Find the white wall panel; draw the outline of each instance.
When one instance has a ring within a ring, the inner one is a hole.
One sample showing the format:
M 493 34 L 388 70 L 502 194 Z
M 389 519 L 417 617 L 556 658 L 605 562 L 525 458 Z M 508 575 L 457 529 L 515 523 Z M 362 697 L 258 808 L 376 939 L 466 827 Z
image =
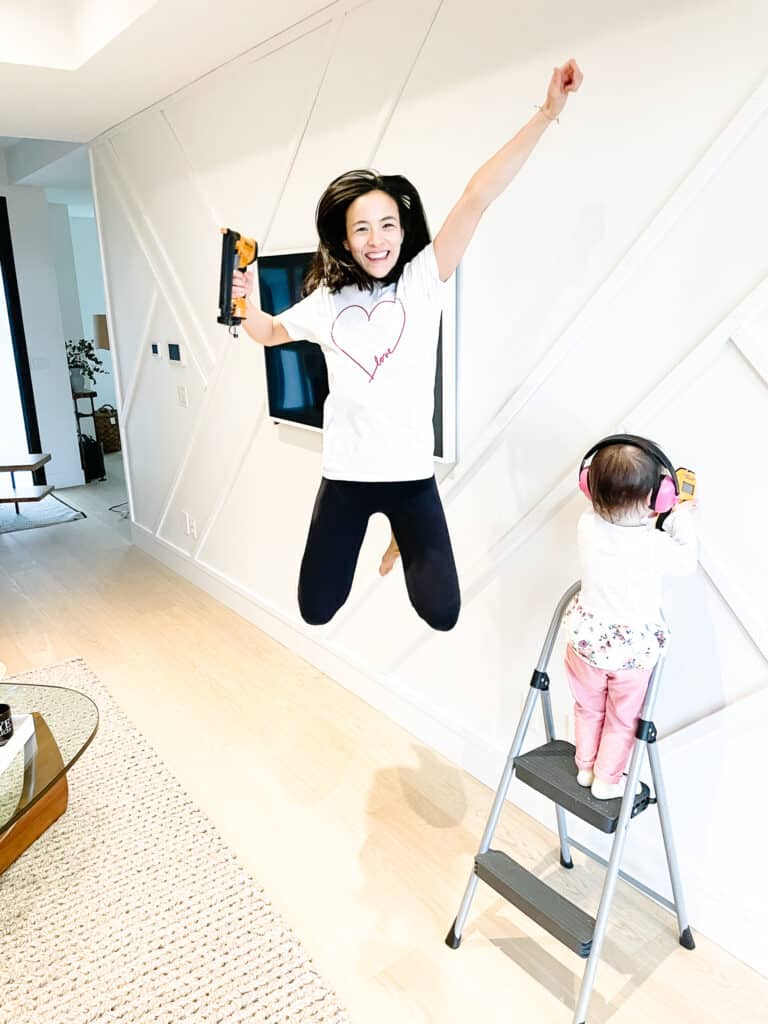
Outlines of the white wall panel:
M 758 375 L 733 343 L 726 343 L 721 354 L 658 419 L 661 432 L 676 439 L 701 474 L 701 510 L 700 514 L 701 558 L 714 574 L 714 580 L 748 627 L 764 656 L 768 659 L 768 590 L 768 545 L 765 541 L 765 509 L 768 505 L 768 479 L 755 469 L 764 461 L 764 446 L 768 433 L 768 383 Z
M 314 216 L 317 200 L 325 186 L 335 177 L 347 170 L 376 164 L 377 143 L 405 83 L 438 5 L 436 0 L 373 0 L 352 10 L 344 16 L 335 39 L 333 59 L 323 80 L 300 150 L 287 182 L 276 220 L 265 242 L 270 251 L 301 249 L 315 246 Z M 392 168 L 381 167 L 382 173 L 392 173 Z
M 223 503 L 227 502 L 232 484 L 241 471 L 242 464 L 264 415 L 263 351 L 243 333 L 239 339 L 229 339 L 215 376 L 198 402 L 189 408 L 192 426 L 182 457 L 179 461 L 160 533 L 166 539 L 178 544 L 183 521 L 180 510 L 186 509 L 198 523 L 198 539 L 202 541 Z M 204 477 L 207 486 L 200 488 L 200 482 Z
M 104 277 L 108 283 L 111 311 L 110 333 L 112 358 L 118 363 L 118 369 L 124 392 L 136 374 L 138 363 L 143 351 L 147 313 L 156 289 L 156 281 L 132 221 L 126 214 L 130 198 L 116 187 L 113 153 L 108 143 L 102 142 L 93 147 L 92 153 L 95 191 L 98 199 L 98 225 L 101 239 Z
M 262 245 L 323 76 L 333 39 L 332 27 L 327 20 L 286 45 L 274 44 L 274 48 L 214 75 L 211 80 L 177 97 L 167 108 L 166 116 L 184 152 L 187 164 L 185 179 L 197 182 L 208 206 L 208 234 L 225 225 L 257 238 Z M 209 272 L 212 259 L 198 264 Z
M 286 612 L 290 618 L 296 620 L 296 588 L 300 561 L 319 478 L 317 452 L 294 445 L 276 445 L 276 427 L 261 415 L 257 420 L 258 432 L 200 554 L 201 560 L 258 597 L 262 601 Z M 243 544 L 232 545 L 232 536 L 243 537 Z
M 124 181 L 130 182 L 129 189 L 142 219 L 137 224 L 144 250 L 148 254 L 156 277 L 163 287 L 174 310 L 187 345 L 192 347 L 196 361 L 203 372 L 210 369 L 219 335 L 211 328 L 211 309 L 215 313 L 218 287 L 212 289 L 211 280 L 216 281 L 221 239 L 215 234 L 211 213 L 190 175 L 185 157 L 165 118 L 158 111 L 142 115 L 139 122 L 115 134 L 110 140 Z
M 160 300 L 154 305 L 148 327 L 149 337 L 165 341 L 165 355 L 159 359 L 152 356 L 148 344 L 144 345 L 140 357 L 131 405 L 127 415 L 123 419 L 125 442 L 132 480 L 138 479 L 141 484 L 133 486 L 134 517 L 137 522 L 154 533 L 158 530 L 175 474 L 193 428 L 195 411 L 202 401 L 205 386 L 193 365 L 175 365 L 167 359 L 167 339 L 178 337 L 178 327 L 166 303 Z M 185 408 L 179 405 L 177 387 L 182 384 L 187 391 L 189 405 Z M 185 550 L 190 551 L 193 543 L 190 537 Z

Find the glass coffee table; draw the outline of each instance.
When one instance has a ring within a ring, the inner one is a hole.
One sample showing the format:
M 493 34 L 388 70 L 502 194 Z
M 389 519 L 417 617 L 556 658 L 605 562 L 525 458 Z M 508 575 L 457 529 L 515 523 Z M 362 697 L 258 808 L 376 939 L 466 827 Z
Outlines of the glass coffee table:
M 9 682 L 0 682 L 0 703 L 10 704 L 13 716 L 29 729 L 30 734 L 20 749 L 0 762 L 9 761 L 0 773 L 0 874 L 66 810 L 68 800 L 67 772 L 90 744 L 98 725 L 98 709 L 91 699 L 76 691 L 60 687 Z M 25 715 L 31 716 L 31 722 L 22 720 Z

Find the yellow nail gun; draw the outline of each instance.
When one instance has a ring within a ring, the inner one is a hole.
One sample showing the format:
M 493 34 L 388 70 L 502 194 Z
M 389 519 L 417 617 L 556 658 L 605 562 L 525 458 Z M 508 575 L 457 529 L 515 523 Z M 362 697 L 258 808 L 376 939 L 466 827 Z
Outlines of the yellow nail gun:
M 256 260 L 258 248 L 256 241 L 229 229 L 222 229 L 222 245 L 219 296 L 219 314 L 216 321 L 235 329 L 247 316 L 246 308 L 247 302 L 246 297 L 232 298 L 232 279 L 234 270 L 243 270 Z M 232 333 L 237 334 L 236 329 Z

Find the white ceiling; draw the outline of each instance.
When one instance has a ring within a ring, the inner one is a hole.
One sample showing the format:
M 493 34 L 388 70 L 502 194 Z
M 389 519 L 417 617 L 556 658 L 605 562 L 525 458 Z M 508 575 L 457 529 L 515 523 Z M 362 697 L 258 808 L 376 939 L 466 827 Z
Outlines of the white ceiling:
M 95 0 L 7 0 L 1 5 L 0 62 L 72 70 L 81 66 L 157 2 L 157 0 L 112 0 L 108 4 Z
M 207 0 L 45 0 L 0 0 L 0 131 L 7 137 L 87 142 L 118 123 L 319 10 L 336 6 L 326 0 L 252 0 L 248 2 L 214 2 Z M 245 119 L 249 97 L 233 97 L 233 102 L 242 102 Z

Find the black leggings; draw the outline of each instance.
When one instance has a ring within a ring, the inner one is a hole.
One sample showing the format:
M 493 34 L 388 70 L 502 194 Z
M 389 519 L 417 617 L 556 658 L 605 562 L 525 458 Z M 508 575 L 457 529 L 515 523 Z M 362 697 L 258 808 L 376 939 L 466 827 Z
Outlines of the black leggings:
M 401 554 L 408 596 L 416 612 L 434 629 L 447 631 L 457 623 L 460 607 L 459 583 L 445 517 L 434 477 L 424 480 L 373 483 L 330 480 L 323 478 L 317 495 L 300 572 L 298 596 L 301 615 L 309 624 L 318 625 L 329 622 L 349 596 L 359 553 L 371 514 L 380 512 L 388 517 Z

